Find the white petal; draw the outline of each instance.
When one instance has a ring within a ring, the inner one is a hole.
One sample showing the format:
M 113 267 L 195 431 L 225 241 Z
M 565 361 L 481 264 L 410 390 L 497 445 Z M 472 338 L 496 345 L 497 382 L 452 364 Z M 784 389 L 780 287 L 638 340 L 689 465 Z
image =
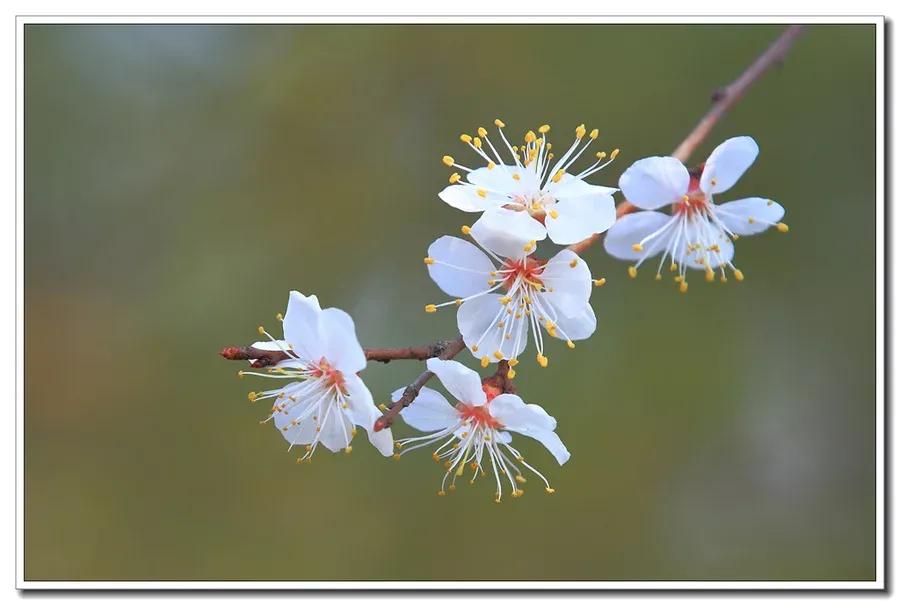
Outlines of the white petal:
M 353 319 L 345 312 L 336 308 L 328 308 L 321 312 L 319 320 L 319 329 L 324 341 L 323 356 L 336 368 L 345 374 L 361 371 L 366 365 L 365 354 L 357 338 Z
M 628 202 L 642 209 L 653 210 L 674 202 L 681 198 L 687 193 L 690 182 L 690 176 L 688 171 L 680 161 L 672 157 L 662 157 L 656 156 L 639 160 L 630 166 L 620 178 L 619 185 Z
M 708 194 L 714 194 L 723 192 L 731 188 L 754 162 L 759 152 L 758 144 L 751 137 L 743 136 L 729 139 L 720 144 L 711 154 L 705 163 L 700 182 L 700 189 Z
M 251 346 L 254 348 L 266 351 L 284 351 L 285 349 L 289 349 L 288 344 L 286 340 L 270 340 L 268 341 L 262 341 L 254 342 Z
M 461 402 L 476 405 L 481 405 L 485 403 L 486 399 L 478 373 L 453 360 L 442 360 L 435 358 L 430 358 L 426 363 L 428 370 L 434 373 L 449 392 Z
M 502 257 L 517 259 L 526 256 L 525 247 L 528 242 L 544 240 L 547 234 L 545 227 L 538 221 L 531 217 L 529 213 L 524 211 L 516 211 L 503 208 L 497 208 L 486 211 L 472 226 L 471 235 L 480 245 Z
M 609 254 L 617 258 L 627 260 L 637 260 L 644 257 L 654 256 L 663 250 L 665 243 L 669 241 L 669 235 L 674 232 L 674 227 L 657 237 L 645 243 L 642 251 L 634 251 L 633 246 L 639 243 L 646 237 L 662 228 L 672 217 L 663 213 L 654 211 L 643 211 L 625 215 L 616 221 L 606 234 L 604 241 L 604 247 Z
M 734 246 L 732 240 L 719 228 L 705 219 L 696 219 L 689 222 L 683 239 L 683 243 L 679 245 L 679 253 L 684 252 L 683 261 L 689 268 L 700 270 L 705 270 L 708 262 L 710 267 L 714 268 L 731 261 L 734 255 Z M 701 248 L 692 252 L 685 249 L 691 243 L 701 243 Z M 719 247 L 718 253 L 708 249 L 714 245 Z M 681 262 L 682 256 L 675 259 Z
M 597 323 L 595 314 L 589 303 L 584 303 L 578 313 L 567 315 L 559 315 L 556 319 L 557 329 L 557 337 L 561 339 L 569 338 L 574 341 L 583 340 L 591 336 L 595 332 Z
M 730 230 L 739 235 L 750 235 L 760 233 L 769 228 L 772 224 L 776 224 L 784 215 L 784 208 L 779 204 L 771 200 L 756 197 L 754 198 L 747 198 L 713 206 L 716 217 Z
M 460 419 L 459 411 L 449 404 L 445 397 L 438 392 L 427 387 L 423 387 L 412 403 L 403 409 L 400 413 L 406 423 L 416 429 L 423 431 L 437 431 L 456 425 Z M 392 401 L 397 401 L 402 395 L 404 389 L 400 388 L 392 394 Z
M 458 327 L 470 351 L 477 345 L 478 351 L 473 353 L 477 359 L 487 356 L 490 362 L 500 361 L 494 353 L 500 352 L 500 359 L 513 359 L 519 356 L 527 344 L 527 317 L 523 315 L 517 319 L 514 314 L 508 314 L 505 307 L 500 302 L 501 296 L 489 294 L 466 301 L 460 307 L 457 314 Z
M 302 415 L 313 401 L 306 399 L 302 399 L 286 410 L 275 413 L 273 417 L 274 425 L 280 434 L 290 443 L 294 445 L 304 445 L 312 442 L 316 434 L 316 422 L 309 418 L 298 424 L 293 424 L 292 421 Z M 293 383 L 284 388 L 288 395 L 294 389 L 295 385 L 300 387 L 301 383 Z M 290 402 L 285 398 L 277 398 L 275 404 L 279 406 Z
M 580 241 L 595 233 L 602 233 L 616 222 L 616 211 L 614 199 L 611 195 L 590 195 L 588 196 L 560 199 L 552 208 L 557 214 L 555 219 L 552 214 L 547 214 L 545 221 L 546 229 L 551 240 L 556 244 L 567 245 Z
M 516 166 L 498 165 L 490 169 L 484 167 L 474 170 L 466 176 L 466 180 L 470 183 L 495 193 L 510 196 L 522 194 L 525 190 L 526 183 L 522 182 L 520 171 Z M 520 174 L 520 180 L 513 179 L 513 174 Z
M 429 275 L 444 292 L 453 297 L 467 297 L 488 289 L 487 283 L 495 267 L 491 259 L 472 243 L 452 236 L 443 236 L 431 244 L 428 249 L 428 256 L 437 262 L 427 265 Z
M 502 394 L 493 399 L 490 404 L 490 413 L 507 429 L 535 439 L 542 443 L 555 458 L 560 465 L 564 464 L 569 458 L 570 454 L 565 446 L 555 433 L 556 423 L 555 419 L 547 414 L 543 408 L 534 404 L 525 404 L 518 395 Z
M 580 312 L 584 304 L 589 300 L 593 286 L 590 271 L 585 261 L 572 251 L 563 249 L 550 259 L 540 275 L 540 279 L 549 290 L 536 295 L 565 314 L 575 314 Z
M 566 172 L 558 183 L 551 180 L 546 188 L 547 192 L 553 195 L 556 199 L 560 200 L 565 198 L 580 197 L 591 195 L 606 195 L 610 196 L 615 193 L 619 189 L 593 185 Z
M 375 406 L 371 393 L 362 380 L 355 374 L 344 375 L 345 384 L 348 394 L 348 408 L 343 410 L 352 423 L 363 428 L 367 432 L 370 442 L 375 446 L 377 450 L 385 456 L 393 455 L 393 440 L 391 430 L 387 428 L 380 431 L 374 431 L 374 423 L 383 413 Z
M 439 193 L 439 198 L 451 206 L 460 210 L 467 212 L 480 212 L 492 207 L 499 205 L 500 201 L 479 196 L 475 187 L 464 185 L 450 185 Z
M 285 339 L 299 356 L 310 361 L 317 361 L 321 358 L 324 344 L 319 333 L 318 320 L 321 310 L 318 299 L 315 295 L 307 297 L 296 291 L 291 291 L 287 308 L 283 321 L 283 328 Z
M 353 424 L 340 408 L 334 407 L 330 412 L 325 419 L 322 419 L 323 424 L 320 425 L 319 438 L 320 442 L 328 449 L 333 452 L 341 451 L 349 445 L 352 439 Z

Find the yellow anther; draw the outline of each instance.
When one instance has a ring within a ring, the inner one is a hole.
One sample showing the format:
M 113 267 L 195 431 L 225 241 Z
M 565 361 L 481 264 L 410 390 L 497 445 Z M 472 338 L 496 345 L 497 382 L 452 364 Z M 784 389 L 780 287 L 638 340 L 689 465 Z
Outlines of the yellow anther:
M 385 405 L 387 404 L 381 403 L 377 405 L 379 409 L 384 412 L 388 411 L 388 406 Z
M 483 198 L 486 198 L 487 194 L 487 191 L 484 189 L 477 189 L 476 191 L 477 195 Z
M 789 230 L 789 228 L 787 224 L 782 222 L 779 222 L 776 226 L 779 232 L 783 233 L 787 233 Z
M 510 368 L 507 373 L 507 378 L 511 380 L 515 378 L 516 374 L 516 372 L 514 369 Z
M 244 372 L 243 370 L 239 370 L 237 371 L 237 375 L 239 378 L 243 378 L 244 374 Z
M 593 285 L 596 287 L 600 287 L 606 284 L 606 279 L 604 278 L 599 278 L 601 279 L 597 279 L 593 280 Z
M 710 181 L 710 183 L 712 186 L 716 186 L 717 184 L 717 180 L 716 178 L 712 178 Z
M 346 454 L 350 454 L 352 451 L 352 446 L 349 446 L 349 445 L 343 449 Z
M 744 275 L 741 270 L 735 268 L 734 272 L 734 276 L 736 280 L 740 282 L 744 280 Z
M 452 485 L 448 486 L 448 491 L 455 491 L 456 487 L 454 484 L 450 484 Z
M 662 279 L 662 275 L 659 273 L 658 272 L 655 276 L 655 281 L 661 281 Z
M 598 152 L 595 154 L 597 159 L 599 160 L 603 160 L 606 156 L 607 155 L 606 152 L 600 151 L 602 152 Z
M 526 133 L 524 139 L 527 143 L 531 143 L 535 142 L 536 138 L 537 138 L 534 132 L 530 130 Z
M 391 457 L 395 460 L 400 460 L 402 454 L 396 453 Z
M 487 169 L 490 170 L 491 170 L 496 167 L 496 165 L 493 161 L 489 161 L 487 165 Z
M 674 272 L 677 268 L 677 266 L 675 262 L 672 262 L 669 267 L 670 272 Z
M 426 313 L 432 313 L 436 312 L 437 308 L 435 304 L 427 304 L 424 309 Z
M 442 497 L 446 495 L 446 492 L 443 490 L 441 490 L 437 492 L 438 497 L 439 496 Z
M 551 209 L 549 212 L 550 217 L 554 219 L 557 219 L 559 215 L 558 211 L 554 209 Z
M 488 131 L 483 127 L 478 127 L 477 129 L 477 133 L 479 137 L 483 138 L 487 137 L 488 133 Z
M 502 352 L 498 350 L 494 352 L 493 355 L 497 360 L 502 360 L 504 356 Z
M 276 319 L 279 321 L 283 321 L 284 317 L 282 313 L 281 314 L 280 312 L 276 314 Z
M 577 139 L 581 139 L 585 136 L 586 132 L 586 128 L 584 124 L 580 124 L 575 130 L 576 136 Z
M 481 359 L 481 366 L 482 368 L 486 368 L 490 365 L 490 361 L 489 357 L 485 355 Z
M 533 240 L 529 242 L 523 247 L 523 251 L 528 252 L 529 252 L 534 249 L 535 245 L 536 247 L 536 242 L 537 241 Z
M 498 127 L 501 128 L 505 127 L 505 123 L 501 120 L 499 118 L 494 120 L 494 124 Z
M 598 138 L 599 134 L 599 129 L 594 128 L 590 133 L 590 137 L 592 140 L 596 140 Z
M 705 275 L 705 278 L 707 282 L 713 282 L 715 278 L 715 274 L 711 268 L 708 268 Z
M 454 302 L 457 306 L 461 305 L 463 302 L 463 300 L 459 298 L 456 298 Z
M 475 148 L 480 149 L 482 146 L 482 142 L 480 138 L 477 137 L 473 139 L 473 144 Z
M 637 276 L 637 268 L 634 266 L 629 266 L 627 270 L 629 277 L 633 279 Z
M 620 153 L 620 149 L 616 148 L 610 154 L 610 160 L 614 160 L 619 154 Z
M 449 179 L 448 179 L 450 184 L 455 184 L 460 181 L 460 177 L 459 173 L 454 173 L 450 175 Z
M 573 268 L 577 267 L 578 263 L 578 259 L 576 258 L 577 259 L 572 259 L 569 264 L 570 267 Z
M 548 358 L 540 353 L 538 353 L 536 357 L 537 362 L 542 368 L 546 368 L 548 365 Z
M 547 494 L 551 494 L 555 493 L 555 489 L 549 486 L 545 488 L 545 490 Z
M 248 400 L 251 402 L 255 402 L 257 398 L 257 393 L 255 392 L 249 392 L 248 395 Z
M 461 233 L 464 235 L 469 235 L 471 232 L 471 227 L 467 225 L 463 225 L 462 227 L 461 225 Z
M 473 353 L 477 353 L 479 349 L 478 345 L 472 345 L 471 349 Z
M 632 245 L 632 250 L 636 252 L 640 252 L 643 251 L 643 247 L 641 243 L 636 243 Z
M 554 175 L 551 180 L 555 183 L 558 183 L 562 178 L 564 176 L 565 172 L 563 169 L 559 169 Z
M 434 264 L 435 260 L 431 257 L 426 257 L 423 259 L 424 263 L 424 264 L 429 265 Z
M 472 142 L 472 136 L 468 134 L 461 134 L 460 136 L 460 140 L 464 143 L 468 144 Z
M 688 283 L 685 281 L 681 281 L 679 285 L 679 291 L 682 293 L 687 293 L 688 289 Z
M 496 285 L 497 281 L 498 280 L 491 279 L 487 281 L 487 285 L 489 286 L 493 286 Z
M 750 224 L 754 224 L 756 222 L 754 218 L 752 217 L 748 217 L 748 223 Z
M 541 134 L 545 134 L 550 131 L 550 127 L 548 124 L 544 124 L 539 127 L 538 130 Z
M 518 173 L 514 173 L 512 176 L 512 177 L 514 180 L 519 181 L 521 178 L 519 174 Z
M 511 302 L 512 298 L 509 296 L 504 296 L 498 299 L 500 303 L 500 304 L 505 305 Z
M 569 349 L 574 349 L 575 347 L 574 341 L 568 340 L 567 339 L 566 344 Z
M 452 156 L 446 155 L 442 157 L 442 162 L 447 166 L 452 166 L 455 162 L 454 158 Z
M 683 281 L 685 279 L 680 275 L 678 275 L 673 278 L 676 283 L 679 283 Z
M 259 326 L 258 329 L 258 333 L 261 335 L 265 335 L 265 329 L 263 326 Z
M 516 474 L 515 479 L 517 483 L 522 484 L 526 483 L 527 481 L 525 477 L 521 475 L 517 475 Z

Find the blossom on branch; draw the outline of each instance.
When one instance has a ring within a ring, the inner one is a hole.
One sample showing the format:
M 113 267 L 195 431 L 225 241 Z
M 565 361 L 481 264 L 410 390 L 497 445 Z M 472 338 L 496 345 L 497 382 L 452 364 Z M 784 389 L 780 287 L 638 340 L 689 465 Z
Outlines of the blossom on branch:
M 351 453 L 351 441 L 359 425 L 366 430 L 373 445 L 385 456 L 391 455 L 393 448 L 390 430 L 374 431 L 374 423 L 382 414 L 374 404 L 371 393 L 357 374 L 366 364 L 365 354 L 357 339 L 352 318 L 342 310 L 334 308 L 321 309 L 316 296 L 306 296 L 292 290 L 283 320 L 284 340 L 276 340 L 260 326 L 260 333 L 269 337 L 269 341 L 253 343 L 253 347 L 265 350 L 281 350 L 288 358 L 267 369 L 267 373 L 240 371 L 241 376 L 250 375 L 289 381 L 284 387 L 249 394 L 250 402 L 274 399 L 270 414 L 264 422 L 272 421 L 291 447 L 304 444 L 306 452 L 297 462 L 309 460 L 320 444 L 334 452 L 341 450 Z
M 457 479 L 471 470 L 471 483 L 489 467 L 496 483 L 495 502 L 500 502 L 504 491 L 504 484 L 508 483 L 512 498 L 519 497 L 525 492 L 520 486 L 526 482 L 521 468 L 528 469 L 544 482 L 546 492 L 551 494 L 555 491 L 544 476 L 526 461 L 520 452 L 511 445 L 512 438 L 510 431 L 533 438 L 546 447 L 561 466 L 571 455 L 555 432 L 556 420 L 537 405 L 527 404 L 517 395 L 504 393 L 482 382 L 478 374 L 457 362 L 449 360 L 429 359 L 427 365 L 457 402 L 454 406 L 438 391 L 423 387 L 414 401 L 400 413 L 402 417 L 410 426 L 429 434 L 397 441 L 399 452 L 395 458 L 412 451 L 438 444 L 432 455 L 435 461 L 443 464 L 446 469 L 438 496 L 454 490 Z M 394 402 L 402 396 L 403 389 L 399 389 L 392 394 Z
M 524 241 L 510 234 L 521 232 L 519 222 L 534 222 L 522 213 L 499 208 L 495 213 L 485 215 L 472 228 L 464 227 L 464 232 L 470 234 L 478 246 L 460 238 L 444 236 L 432 243 L 425 260 L 430 276 L 445 293 L 456 298 L 446 303 L 425 305 L 426 312 L 434 312 L 440 307 L 456 305 L 458 327 L 468 348 L 483 366 L 505 359 L 514 367 L 526 346 L 530 333 L 535 342 L 537 363 L 545 368 L 549 362 L 544 352 L 543 333 L 566 342 L 568 348 L 575 348 L 574 341 L 588 338 L 596 329 L 596 318 L 589 302 L 592 284 L 601 285 L 603 280 L 592 280 L 588 265 L 574 251 L 562 250 L 548 260 L 534 258 L 535 240 Z M 510 369 L 510 378 L 516 370 Z
M 444 156 L 443 163 L 467 173 L 464 180 L 457 171 L 450 176 L 450 184 L 438 195 L 445 203 L 467 212 L 484 212 L 483 220 L 497 220 L 489 217 L 502 209 L 521 213 L 528 221 L 519 221 L 509 227 L 521 230 L 516 234 L 528 240 L 542 240 L 548 235 L 553 242 L 562 245 L 572 244 L 593 234 L 606 231 L 615 221 L 614 188 L 591 185 L 584 180 L 610 163 L 618 155 L 618 148 L 609 154 L 598 152 L 594 164 L 579 172 L 570 173 L 572 166 L 600 134 L 596 128 L 588 134 L 583 124 L 576 128 L 574 144 L 557 159 L 546 136 L 551 127 L 544 125 L 526 134 L 520 147 L 511 145 L 504 133 L 504 123 L 498 119 L 494 121 L 499 131 L 497 146 L 491 140 L 486 129 L 479 127 L 476 136 L 464 134 L 460 137 L 487 165 L 474 169 L 458 164 L 452 156 Z
M 757 144 L 750 136 L 730 138 L 718 146 L 698 171 L 692 174 L 680 161 L 672 157 L 652 157 L 639 160 L 626 170 L 618 182 L 626 199 L 643 211 L 624 216 L 606 233 L 605 248 L 610 254 L 621 259 L 638 261 L 627 269 L 633 278 L 644 261 L 661 253 L 662 257 L 657 268 L 656 279 L 660 280 L 667 259 L 682 292 L 687 292 L 686 268 L 705 271 L 707 281 L 714 281 L 717 269 L 722 283 L 727 281 L 726 268 L 731 269 L 736 280 L 743 281 L 743 273 L 732 264 L 734 253 L 733 241 L 740 236 L 761 233 L 773 225 L 781 232 L 788 232 L 788 226 L 780 221 L 784 214 L 782 206 L 772 200 L 756 197 L 742 199 L 722 204 L 715 204 L 714 196 L 729 190 L 753 163 L 759 152 Z M 670 215 L 656 210 L 667 205 L 673 207 Z

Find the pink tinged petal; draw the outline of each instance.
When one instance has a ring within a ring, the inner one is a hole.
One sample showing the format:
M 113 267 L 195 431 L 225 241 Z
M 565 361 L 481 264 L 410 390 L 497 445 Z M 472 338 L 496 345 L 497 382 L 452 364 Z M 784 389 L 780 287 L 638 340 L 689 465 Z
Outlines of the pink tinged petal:
M 456 425 L 460 420 L 460 414 L 446 399 L 443 395 L 436 391 L 424 386 L 412 403 L 403 409 L 400 413 L 406 423 L 419 431 L 437 431 Z M 392 393 L 392 401 L 396 402 L 402 395 L 405 389 L 401 388 Z
M 781 205 L 771 200 L 756 197 L 754 198 L 747 198 L 713 206 L 713 210 L 716 216 L 729 230 L 738 235 L 751 235 L 763 232 L 783 218 L 785 211 Z
M 374 431 L 374 423 L 383 413 L 375 406 L 371 393 L 362 380 L 356 374 L 344 375 L 345 385 L 348 394 L 347 401 L 348 408 L 342 408 L 343 412 L 352 423 L 363 428 L 367 433 L 370 441 L 382 455 L 389 456 L 393 454 L 393 440 L 390 428 L 379 431 Z
M 589 300 L 593 288 L 590 270 L 585 261 L 572 251 L 563 249 L 551 258 L 540 275 L 541 282 L 549 289 L 537 295 L 543 300 L 564 314 L 575 314 L 580 313 L 585 303 Z
M 582 197 L 590 195 L 603 195 L 610 196 L 615 193 L 619 189 L 589 184 L 589 183 L 570 174 L 565 174 L 558 183 L 551 180 L 546 189 L 548 193 L 552 194 L 558 201 L 567 198 Z
M 466 212 L 480 212 L 498 205 L 503 202 L 496 199 L 489 200 L 488 197 L 483 197 L 478 194 L 475 187 L 463 185 L 450 185 L 439 193 L 439 198 L 450 206 Z
M 287 308 L 283 321 L 283 328 L 285 339 L 299 356 L 305 359 L 317 361 L 321 357 L 324 346 L 319 331 L 319 317 L 321 310 L 318 299 L 315 295 L 307 297 L 296 291 L 291 291 Z
M 568 245 L 582 240 L 596 233 L 602 233 L 611 227 L 616 221 L 616 211 L 614 199 L 611 195 L 590 195 L 588 196 L 562 199 L 552 207 L 552 212 L 548 213 L 545 219 L 546 229 L 551 240 L 555 243 L 561 245 Z
M 595 332 L 597 324 L 596 316 L 590 304 L 585 303 L 577 313 L 569 315 L 561 315 L 557 317 L 556 324 L 558 329 L 556 333 L 557 337 L 564 340 L 568 338 L 574 341 L 587 339 Z
M 625 260 L 636 260 L 646 257 L 651 257 L 661 252 L 665 247 L 674 231 L 674 226 L 643 244 L 643 250 L 635 250 L 634 246 L 642 242 L 645 238 L 661 229 L 672 217 L 663 213 L 654 211 L 643 211 L 626 215 L 621 218 L 609 229 L 604 239 L 604 247 L 609 254 L 617 258 Z
M 468 348 L 476 358 L 482 359 L 486 356 L 491 363 L 504 359 L 517 358 L 526 347 L 528 336 L 528 317 L 523 315 L 517 319 L 515 313 L 509 314 L 500 302 L 501 296 L 488 294 L 465 302 L 460 306 L 457 315 L 458 327 Z M 477 351 L 471 351 L 475 346 L 479 347 Z M 499 358 L 494 354 L 500 352 Z
M 700 181 L 700 189 L 708 194 L 714 194 L 723 192 L 731 188 L 754 162 L 759 152 L 758 144 L 751 137 L 743 136 L 729 139 L 720 144 L 711 154 L 705 164 Z
M 690 176 L 688 171 L 680 161 L 672 157 L 657 157 L 642 158 L 630 166 L 620 178 L 619 185 L 628 202 L 642 209 L 653 210 L 672 203 L 680 199 L 687 193 L 690 182 Z
M 570 453 L 560 439 L 555 433 L 556 423 L 555 419 L 547 414 L 542 407 L 534 404 L 525 404 L 518 395 L 502 394 L 493 399 L 490 404 L 490 413 L 502 424 L 505 429 L 530 437 L 542 443 L 555 458 L 560 465 L 564 464 L 570 457 Z
M 450 360 L 442 360 L 435 358 L 431 358 L 426 363 L 428 370 L 435 374 L 448 391 L 461 402 L 474 405 L 483 405 L 486 401 L 486 396 L 482 388 L 481 379 L 477 373 L 458 362 Z
M 532 241 L 540 241 L 546 238 L 547 233 L 545 227 L 527 212 L 499 208 L 486 211 L 471 228 L 471 236 L 483 247 L 502 257 L 517 259 L 526 256 L 530 253 L 525 251 L 526 245 Z
M 366 364 L 365 354 L 357 338 L 353 319 L 345 312 L 336 308 L 328 308 L 321 312 L 319 322 L 319 329 L 324 341 L 323 356 L 336 368 L 346 375 L 358 372 L 365 368 Z
M 428 257 L 437 262 L 427 265 L 429 275 L 438 286 L 447 294 L 454 297 L 467 297 L 488 289 L 487 281 L 491 279 L 490 273 L 495 269 L 494 262 L 475 245 L 457 237 L 443 236 L 431 244 L 428 249 Z

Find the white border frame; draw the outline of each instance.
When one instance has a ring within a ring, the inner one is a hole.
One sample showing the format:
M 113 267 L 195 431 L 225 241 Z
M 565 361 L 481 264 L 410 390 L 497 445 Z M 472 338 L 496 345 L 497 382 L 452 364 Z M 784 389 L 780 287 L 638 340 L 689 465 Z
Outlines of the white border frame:
M 817 17 L 763 17 L 505 16 L 318 16 L 17 16 L 16 24 L 16 330 L 16 589 L 208 589 L 256 590 L 313 589 L 371 590 L 406 589 L 550 589 L 559 590 L 590 589 L 613 590 L 739 590 L 743 589 L 788 590 L 885 590 L 885 337 L 885 144 L 884 137 L 885 63 L 884 18 L 879 16 Z M 870 24 L 876 27 L 876 375 L 876 578 L 872 581 L 759 582 L 699 581 L 496 582 L 420 582 L 386 581 L 382 582 L 230 581 L 111 581 L 29 581 L 24 578 L 24 182 L 24 26 L 36 23 L 83 24 L 245 24 L 294 23 L 322 24 L 383 23 L 412 24 L 538 23 L 647 24 L 665 23 L 690 24 Z

